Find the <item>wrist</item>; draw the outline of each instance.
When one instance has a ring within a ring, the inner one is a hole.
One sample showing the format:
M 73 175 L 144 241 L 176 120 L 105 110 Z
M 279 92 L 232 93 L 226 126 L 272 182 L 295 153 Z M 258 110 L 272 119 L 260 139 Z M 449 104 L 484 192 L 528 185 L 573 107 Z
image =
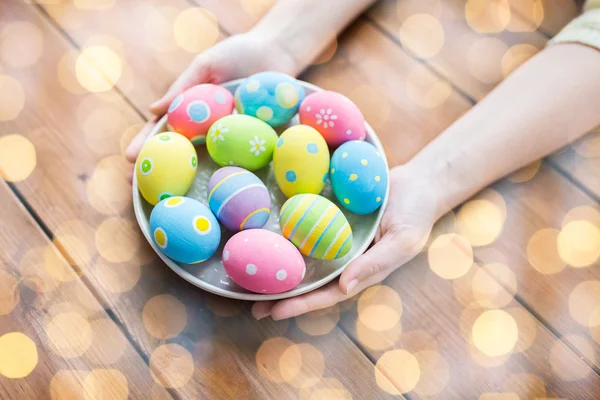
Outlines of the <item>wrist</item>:
M 244 34 L 258 45 L 260 49 L 257 53 L 257 57 L 263 58 L 264 70 L 272 70 L 282 72 L 295 77 L 299 75 L 306 67 L 307 64 L 303 62 L 293 54 L 290 48 L 282 43 L 281 36 L 275 34 L 272 30 L 262 27 L 260 23 L 256 27 Z

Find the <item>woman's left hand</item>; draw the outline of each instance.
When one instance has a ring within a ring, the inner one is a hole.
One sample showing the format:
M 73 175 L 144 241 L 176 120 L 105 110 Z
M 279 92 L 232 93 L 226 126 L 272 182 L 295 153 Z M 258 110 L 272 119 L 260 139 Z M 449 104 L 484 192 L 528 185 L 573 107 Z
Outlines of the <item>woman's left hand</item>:
M 417 181 L 417 176 L 406 166 L 398 166 L 390 171 L 389 201 L 375 239 L 375 244 L 364 254 L 349 264 L 339 279 L 334 281 L 319 289 L 297 297 L 276 301 L 257 302 L 253 305 L 252 312 L 255 318 L 261 319 L 270 315 L 275 320 L 286 319 L 309 312 L 332 306 L 349 298 L 370 286 L 382 281 L 395 270 L 413 258 L 422 250 L 426 243 L 437 215 L 437 199 L 428 181 Z

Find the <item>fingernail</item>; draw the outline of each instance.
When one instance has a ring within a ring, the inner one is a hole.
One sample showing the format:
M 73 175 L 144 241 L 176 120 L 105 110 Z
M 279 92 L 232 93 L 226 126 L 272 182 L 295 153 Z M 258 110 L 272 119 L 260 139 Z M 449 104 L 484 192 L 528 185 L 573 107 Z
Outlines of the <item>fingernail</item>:
M 161 100 L 159 100 L 161 99 L 157 100 L 150 105 L 150 109 L 152 109 L 158 107 L 160 104 Z
M 256 320 L 260 320 L 265 318 L 271 314 L 269 313 L 254 313 L 253 311 L 253 315 Z
M 346 288 L 346 294 L 349 295 L 351 294 L 353 289 L 355 288 L 358 283 L 358 280 L 356 279 L 352 279 L 348 284 Z

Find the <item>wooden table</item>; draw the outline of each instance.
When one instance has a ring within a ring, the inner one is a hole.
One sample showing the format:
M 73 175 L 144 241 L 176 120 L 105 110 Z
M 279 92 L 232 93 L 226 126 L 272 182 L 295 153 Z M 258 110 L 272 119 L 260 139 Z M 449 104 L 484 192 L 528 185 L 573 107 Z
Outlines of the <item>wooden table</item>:
M 273 0 L 27 0 L 5 0 L 0 3 L 0 175 L 0 265 L 0 399 L 344 399 L 407 398 L 503 400 L 532 399 L 596 399 L 600 397 L 600 270 L 597 258 L 600 221 L 600 136 L 592 133 L 562 151 L 495 184 L 438 223 L 432 235 L 433 246 L 379 285 L 336 307 L 286 321 L 254 320 L 249 311 L 251 304 L 214 297 L 184 282 L 159 261 L 142 238 L 133 217 L 123 149 L 148 116 L 147 104 L 160 95 L 194 56 L 172 31 L 201 33 L 205 43 L 247 30 L 270 8 Z M 504 76 L 538 50 L 578 12 L 571 0 L 490 0 L 485 2 L 457 0 L 384 0 L 360 17 L 301 79 L 341 92 L 356 101 L 381 137 L 393 166 L 404 162 L 490 91 Z M 472 250 L 474 262 L 454 278 L 465 258 L 452 256 L 457 240 Z M 440 258 L 446 262 L 441 271 L 428 264 Z M 198 6 L 215 16 L 195 12 Z M 204 24 L 194 23 L 203 14 Z

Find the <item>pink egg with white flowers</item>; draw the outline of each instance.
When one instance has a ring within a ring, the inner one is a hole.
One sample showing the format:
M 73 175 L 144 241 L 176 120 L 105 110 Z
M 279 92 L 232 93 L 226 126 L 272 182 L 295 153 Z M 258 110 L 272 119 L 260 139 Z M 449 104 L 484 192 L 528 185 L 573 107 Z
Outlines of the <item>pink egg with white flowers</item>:
M 353 140 L 364 140 L 366 136 L 365 121 L 364 117 L 358 107 L 349 99 L 345 96 L 339 93 L 331 91 L 319 91 L 311 94 L 305 98 L 300 107 L 299 112 L 300 123 L 315 128 L 324 138 L 330 147 L 335 148 L 348 141 Z
M 227 273 L 236 284 L 252 292 L 264 294 L 274 294 L 289 291 L 298 285 L 304 277 L 306 269 L 305 263 L 301 254 L 293 244 L 281 236 L 271 231 L 260 229 L 251 229 L 237 233 L 226 243 L 222 255 L 223 264 Z
M 177 96 L 170 105 L 168 110 L 167 125 L 169 130 L 176 132 L 188 138 L 194 144 L 200 144 L 205 142 L 206 134 L 215 121 L 225 116 L 232 114 L 234 106 L 234 102 L 233 95 L 226 89 L 220 86 L 211 84 L 202 84 L 190 88 Z

